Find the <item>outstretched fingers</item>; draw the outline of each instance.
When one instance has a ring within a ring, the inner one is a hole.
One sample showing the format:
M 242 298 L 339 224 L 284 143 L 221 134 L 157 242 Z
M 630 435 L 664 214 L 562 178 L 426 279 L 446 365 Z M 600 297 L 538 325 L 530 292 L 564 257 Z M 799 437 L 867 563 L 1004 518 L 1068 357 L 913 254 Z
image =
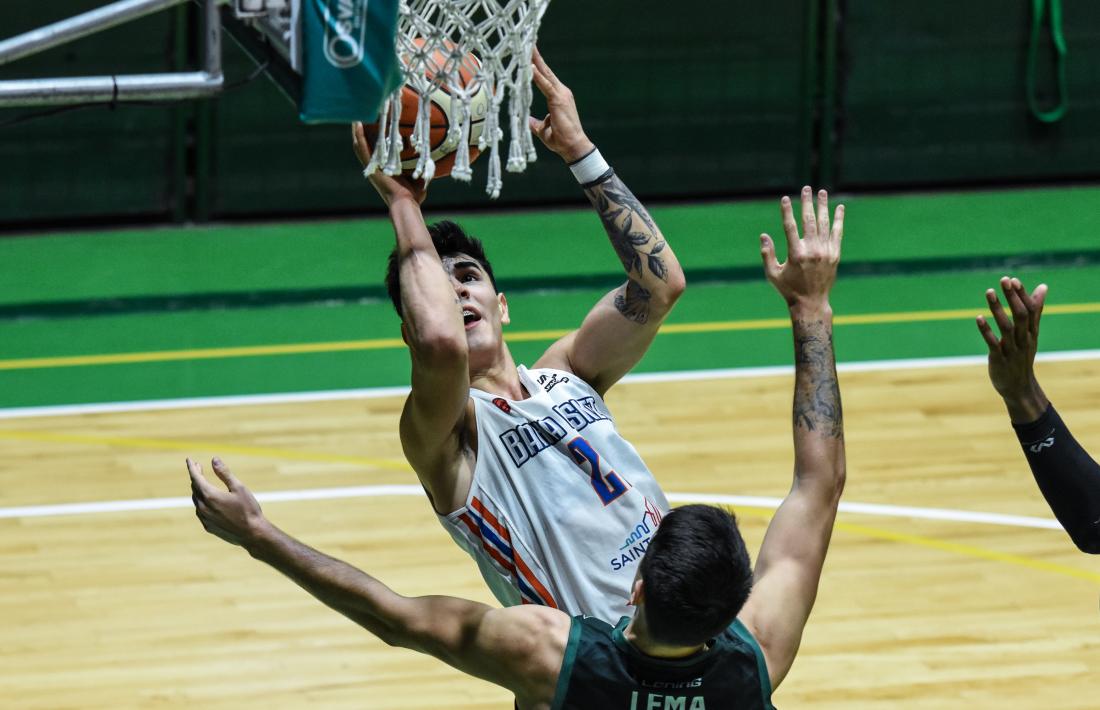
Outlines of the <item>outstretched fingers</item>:
M 778 277 L 781 267 L 776 258 L 774 243 L 771 237 L 766 233 L 760 235 L 760 252 L 766 277 L 769 281 L 773 281 Z
M 1046 284 L 1041 284 L 1029 295 L 1019 278 L 1012 278 L 1012 287 L 1020 300 L 1026 308 L 1028 329 L 1033 337 L 1038 337 L 1039 324 L 1048 288 Z
M 187 457 L 186 464 L 192 487 L 194 496 L 200 496 L 205 495 L 214 490 L 210 483 L 206 480 L 203 474 L 201 464 Z
M 548 66 L 536 47 L 532 51 L 532 78 L 538 89 L 548 98 L 555 92 L 560 82 Z
M 801 196 L 801 205 L 803 228 L 803 237 L 810 238 L 817 235 L 817 225 L 814 207 L 812 189 L 809 185 L 802 187 Z
M 820 237 L 827 240 L 830 236 L 830 221 L 828 207 L 828 194 L 826 190 L 818 190 L 817 198 L 816 234 Z
M 230 491 L 234 491 L 242 487 L 240 482 L 232 473 L 227 465 L 218 457 L 212 458 L 212 467 L 215 473 L 225 484 Z
M 986 294 L 987 303 L 1000 331 L 1001 338 L 999 343 L 1002 351 L 1014 351 L 1016 348 L 1015 343 L 1014 326 L 1012 320 L 1006 313 L 999 300 L 994 289 L 987 289 Z
M 793 207 L 790 197 L 784 196 L 781 200 L 781 212 L 782 222 L 788 245 L 788 259 L 793 255 L 798 253 L 800 246 L 800 239 L 798 231 L 798 227 L 793 214 Z
M 1028 309 L 1021 298 L 1019 291 L 1016 287 L 1018 280 L 1007 277 L 1003 277 L 1000 282 L 1001 287 L 1005 297 L 1005 301 L 1012 315 L 1013 325 L 1013 337 L 1018 348 L 1027 349 L 1030 335 L 1030 330 L 1029 326 L 1030 316 Z
M 991 327 L 984 317 L 980 315 L 976 317 L 976 323 L 979 331 L 986 343 L 989 349 L 991 354 L 1000 354 L 1000 343 L 997 337 L 993 332 Z
M 838 246 L 842 242 L 843 236 L 843 230 L 845 209 L 844 205 L 838 205 L 835 210 L 833 222 L 830 237 L 833 242 Z
M 353 149 L 363 165 L 369 163 L 371 156 L 371 148 L 365 134 L 364 124 L 361 122 L 353 122 L 351 125 Z

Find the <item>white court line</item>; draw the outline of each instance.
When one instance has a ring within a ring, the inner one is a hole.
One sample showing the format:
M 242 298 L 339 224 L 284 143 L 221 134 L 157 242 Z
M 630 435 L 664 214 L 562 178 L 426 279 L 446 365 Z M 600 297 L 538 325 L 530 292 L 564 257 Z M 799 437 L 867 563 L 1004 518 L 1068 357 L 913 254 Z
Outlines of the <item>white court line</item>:
M 840 502 L 840 512 L 883 516 L 976 523 L 989 525 L 1062 530 L 1056 520 L 1024 516 L 1006 515 L 994 513 L 849 502 Z M 0 519 L 58 516 L 189 508 L 194 504 L 189 497 L 90 502 L 0 508 Z M 423 489 L 417 485 L 381 485 L 281 491 L 255 494 L 262 503 L 368 497 L 405 496 L 424 497 Z M 673 502 L 687 502 L 710 503 L 757 508 L 776 509 L 781 502 L 781 498 L 699 493 L 671 493 L 666 496 Z
M 410 389 L 406 386 L 341 390 L 210 397 L 15 408 L 0 408 L 0 420 L 52 416 L 68 416 L 100 413 L 146 411 L 326 401 L 375 398 L 406 395 Z M 622 378 L 621 383 L 641 383 L 766 377 L 793 373 L 793 365 L 782 366 L 754 367 L 631 374 Z M 886 360 L 841 363 L 837 365 L 838 372 L 858 372 L 982 365 L 986 363 L 986 355 L 931 358 Z M 1100 359 L 1100 350 L 1079 350 L 1042 353 L 1035 360 L 1042 362 L 1075 361 Z

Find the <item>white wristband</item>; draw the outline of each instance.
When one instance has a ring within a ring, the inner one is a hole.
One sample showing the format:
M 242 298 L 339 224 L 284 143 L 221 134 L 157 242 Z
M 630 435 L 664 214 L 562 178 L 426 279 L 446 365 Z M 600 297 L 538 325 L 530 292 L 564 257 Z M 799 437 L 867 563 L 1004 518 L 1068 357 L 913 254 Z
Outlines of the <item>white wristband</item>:
M 594 148 L 591 152 L 576 162 L 569 165 L 569 167 L 577 181 L 583 185 L 590 183 L 604 175 L 610 168 L 610 166 L 600 153 L 599 150 Z

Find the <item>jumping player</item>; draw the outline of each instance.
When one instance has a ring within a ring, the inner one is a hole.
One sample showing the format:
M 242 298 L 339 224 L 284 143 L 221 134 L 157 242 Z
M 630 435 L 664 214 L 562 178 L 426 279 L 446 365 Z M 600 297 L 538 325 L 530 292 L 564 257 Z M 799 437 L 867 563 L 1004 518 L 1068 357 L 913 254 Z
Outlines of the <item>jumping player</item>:
M 1048 288 L 1041 283 L 1030 296 L 1019 279 L 1005 276 L 999 281 L 1011 314 L 1007 314 L 993 288 L 986 291 L 987 303 L 1000 331 L 999 339 L 984 317 L 977 316 L 978 328 L 989 348 L 988 370 L 993 386 L 1002 397 L 1015 432 L 1040 489 L 1056 517 L 1079 549 L 1092 554 L 1100 554 L 1100 467 L 1076 441 L 1039 385 L 1033 368 L 1037 351 L 1040 319 Z
M 789 258 L 779 265 L 769 236 L 760 238 L 766 275 L 789 305 L 795 344 L 795 388 L 793 415 L 795 466 L 793 486 L 767 528 L 754 571 L 734 518 L 716 507 L 693 505 L 670 511 L 656 531 L 633 578 L 630 593 L 635 612 L 614 624 L 537 605 L 495 609 L 479 603 L 446 596 L 406 598 L 359 570 L 302 544 L 267 521 L 253 496 L 218 458 L 213 461 L 214 471 L 228 488 L 228 493 L 206 481 L 197 463 L 187 462 L 197 514 L 206 530 L 277 569 L 323 602 L 388 643 L 435 656 L 459 670 L 512 690 L 519 710 L 557 708 L 584 710 L 675 708 L 683 710 L 771 708 L 771 694 L 790 670 L 815 598 L 845 477 L 843 421 L 832 343 L 832 314 L 828 299 L 840 253 L 843 207 L 830 230 L 825 193 L 820 194 L 816 216 L 808 189 L 802 197 L 806 239 L 799 238 L 789 199 L 782 206 Z
M 602 395 L 641 359 L 685 285 L 684 274 L 653 219 L 606 163 L 582 129 L 572 94 L 535 52 L 533 81 L 546 97 L 550 114 L 530 124 L 544 144 L 568 163 L 592 203 L 626 272 L 626 282 L 600 300 L 577 329 L 551 345 L 531 369 L 516 365 L 501 333 L 511 314 L 480 243 L 450 221 L 426 226 L 419 207 L 425 196 L 424 184 L 376 173 L 368 176 L 388 207 L 398 243 L 390 259 L 387 286 L 400 317 L 412 360 L 411 391 L 399 422 L 402 447 L 443 526 L 474 559 L 501 604 L 534 603 L 614 621 L 626 613 L 631 583 L 640 557 L 669 506 L 662 491 L 633 447 L 619 435 Z M 356 153 L 365 165 L 370 155 L 361 124 L 352 130 Z

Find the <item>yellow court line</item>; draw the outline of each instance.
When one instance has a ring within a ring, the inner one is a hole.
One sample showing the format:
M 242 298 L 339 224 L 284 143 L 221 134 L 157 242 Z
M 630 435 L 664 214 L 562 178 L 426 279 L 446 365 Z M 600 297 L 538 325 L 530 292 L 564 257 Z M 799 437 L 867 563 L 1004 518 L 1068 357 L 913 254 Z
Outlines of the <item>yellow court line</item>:
M 327 342 L 294 344 L 197 349 L 60 357 L 0 360 L 0 370 L 28 369 L 93 365 L 134 363 L 261 356 L 385 349 L 404 347 L 404 342 L 398 338 Z
M 921 536 L 897 532 L 839 521 L 834 524 L 836 529 L 874 538 L 913 545 L 991 561 L 1000 562 L 1044 572 L 1052 573 L 1093 582 L 1100 583 L 1100 574 L 1068 566 L 1028 557 L 995 551 L 979 547 Z
M 1100 574 L 1068 566 L 1028 557 L 1006 553 L 975 546 L 905 533 L 900 533 L 880 528 L 839 521 L 834 522 L 834 529 L 867 537 L 917 546 L 984 560 L 998 562 L 1054 574 L 1100 583 Z M 744 516 L 769 521 L 774 516 L 770 513 L 756 512 L 760 510 L 772 511 L 772 508 L 756 508 L 752 506 L 735 506 L 738 517 Z M 742 512 L 747 509 L 751 509 L 746 513 Z
M 318 452 L 307 452 L 269 447 L 253 447 L 228 444 L 220 442 L 186 441 L 128 437 L 108 437 L 40 431 L 25 430 L 21 431 L 0 431 L 0 440 L 13 440 L 76 444 L 108 445 L 122 448 L 168 450 L 187 452 L 208 451 L 224 454 L 234 454 L 299 461 L 331 463 L 344 463 L 371 468 L 407 472 L 412 470 L 404 460 L 368 458 Z
M 305 354 L 404 348 L 406 344 L 399 338 L 380 339 L 198 349 L 0 360 L 0 370 L 15 370 L 229 358 Z M 833 317 L 837 326 L 903 323 L 974 318 L 979 312 L 978 308 L 967 309 L 840 315 Z M 661 335 L 784 329 L 789 327 L 789 320 L 785 318 L 673 324 L 662 325 Z M 567 335 L 572 330 L 541 330 L 506 333 L 506 340 L 511 342 L 550 341 Z M 1048 305 L 1043 314 L 1058 315 L 1100 313 L 1100 303 Z

